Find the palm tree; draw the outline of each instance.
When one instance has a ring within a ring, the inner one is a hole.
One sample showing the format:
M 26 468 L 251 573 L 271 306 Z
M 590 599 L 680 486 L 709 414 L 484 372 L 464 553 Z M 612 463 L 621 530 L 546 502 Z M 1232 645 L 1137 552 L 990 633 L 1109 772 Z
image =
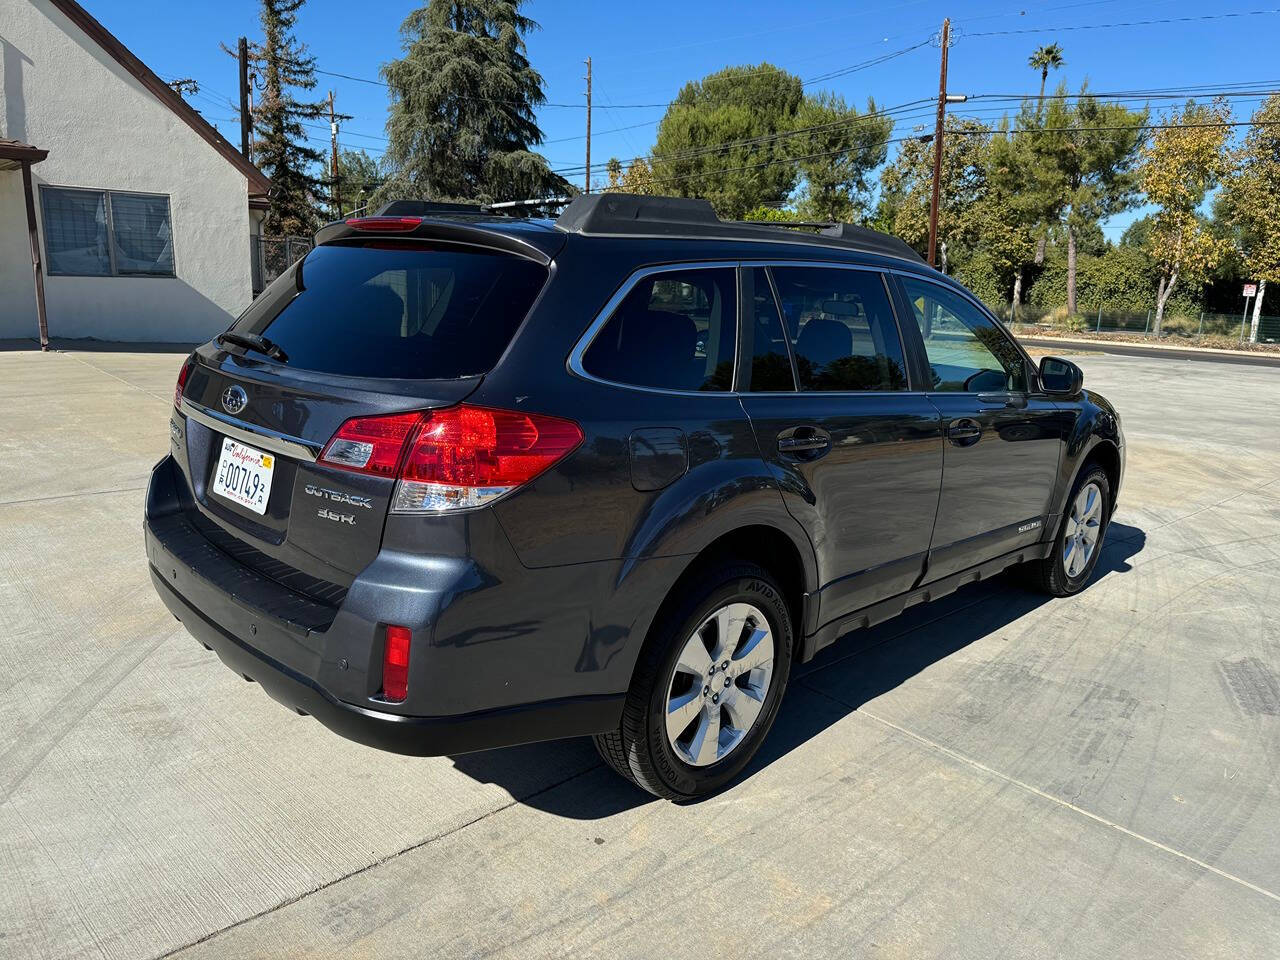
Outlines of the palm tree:
M 1030 67 L 1041 71 L 1041 84 L 1039 96 L 1039 106 L 1043 106 L 1044 92 L 1049 70 L 1062 68 L 1065 64 L 1062 49 L 1059 44 L 1054 43 L 1037 48 L 1029 58 L 1028 63 Z

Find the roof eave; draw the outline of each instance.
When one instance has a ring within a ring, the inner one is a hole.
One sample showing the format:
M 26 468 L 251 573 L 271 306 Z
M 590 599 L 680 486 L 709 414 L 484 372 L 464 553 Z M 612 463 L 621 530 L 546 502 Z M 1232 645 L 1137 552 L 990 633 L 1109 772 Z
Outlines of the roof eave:
M 53 5 L 129 72 L 151 93 L 185 122 L 246 177 L 250 196 L 265 196 L 271 188 L 271 180 L 246 158 L 176 92 L 139 59 L 75 0 L 52 0 Z

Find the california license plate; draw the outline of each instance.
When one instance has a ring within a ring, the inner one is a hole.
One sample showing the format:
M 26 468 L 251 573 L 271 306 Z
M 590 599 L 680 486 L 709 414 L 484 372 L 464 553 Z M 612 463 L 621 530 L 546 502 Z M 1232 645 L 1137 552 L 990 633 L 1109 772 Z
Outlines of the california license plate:
M 213 486 L 213 492 L 260 515 L 265 514 L 271 485 L 275 458 L 271 455 L 224 437 Z

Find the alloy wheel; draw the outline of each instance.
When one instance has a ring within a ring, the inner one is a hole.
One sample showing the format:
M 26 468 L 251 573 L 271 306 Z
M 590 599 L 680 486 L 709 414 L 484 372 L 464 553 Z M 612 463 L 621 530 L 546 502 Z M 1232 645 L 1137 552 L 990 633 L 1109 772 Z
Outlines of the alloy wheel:
M 1063 565 L 1068 578 L 1076 578 L 1087 569 L 1099 542 L 1103 518 L 1102 504 L 1103 500 L 1101 489 L 1096 482 L 1089 482 L 1081 489 L 1072 504 L 1067 520 L 1063 546 Z
M 723 759 L 740 745 L 761 713 L 773 677 L 775 645 L 769 622 L 760 609 L 749 603 L 733 602 L 716 609 L 693 631 L 678 656 L 667 691 L 665 726 L 670 745 L 685 763 L 703 767 Z

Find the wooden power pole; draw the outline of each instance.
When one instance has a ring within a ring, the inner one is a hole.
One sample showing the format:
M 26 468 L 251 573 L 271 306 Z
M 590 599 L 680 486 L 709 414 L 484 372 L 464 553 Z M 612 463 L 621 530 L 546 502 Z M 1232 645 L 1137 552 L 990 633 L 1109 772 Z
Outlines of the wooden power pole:
M 950 22 L 948 17 L 943 21 L 941 33 L 941 52 L 940 83 L 937 108 L 934 141 L 934 158 L 932 180 L 932 191 L 929 224 L 928 261 L 929 266 L 935 266 L 940 195 L 940 184 L 942 160 L 945 107 L 947 100 L 947 77 Z
M 247 38 L 241 37 L 238 42 L 239 90 L 239 102 L 241 145 L 241 152 L 246 158 L 251 160 L 250 151 L 250 143 L 252 122 L 249 104 L 249 78 Z
M 589 194 L 591 190 L 591 132 L 592 110 L 592 61 L 589 56 L 585 61 L 587 69 L 586 80 L 586 145 L 585 168 L 585 179 L 584 192 Z
M 335 219 L 341 219 L 341 201 L 338 170 L 338 150 L 337 137 L 338 127 L 334 112 L 334 92 L 330 89 L 328 97 L 329 112 L 331 132 L 331 150 L 332 196 Z

